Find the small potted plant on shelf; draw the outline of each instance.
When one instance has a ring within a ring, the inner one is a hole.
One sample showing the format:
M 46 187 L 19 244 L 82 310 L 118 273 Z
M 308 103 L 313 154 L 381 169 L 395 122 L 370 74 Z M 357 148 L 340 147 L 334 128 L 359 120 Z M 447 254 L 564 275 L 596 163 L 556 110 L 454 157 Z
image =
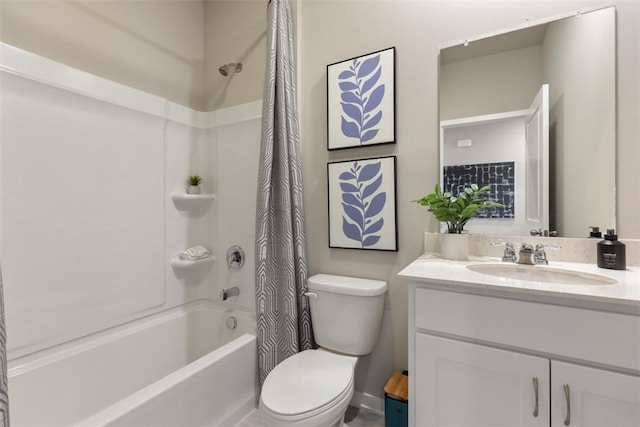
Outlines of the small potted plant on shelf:
M 427 207 L 428 211 L 432 213 L 438 221 L 447 224 L 447 233 L 442 234 L 440 243 L 442 256 L 449 259 L 466 259 L 468 255 L 468 235 L 463 233 L 465 224 L 475 215 L 478 210 L 493 207 L 503 207 L 500 203 L 485 199 L 485 193 L 489 192 L 490 186 L 480 187 L 476 184 L 472 184 L 457 195 L 450 192 L 443 192 L 437 183 L 433 192 L 414 202 Z
M 188 182 L 187 193 L 190 194 L 201 194 L 201 189 L 200 184 L 202 183 L 202 179 L 198 174 L 194 174 L 190 176 L 189 175 Z

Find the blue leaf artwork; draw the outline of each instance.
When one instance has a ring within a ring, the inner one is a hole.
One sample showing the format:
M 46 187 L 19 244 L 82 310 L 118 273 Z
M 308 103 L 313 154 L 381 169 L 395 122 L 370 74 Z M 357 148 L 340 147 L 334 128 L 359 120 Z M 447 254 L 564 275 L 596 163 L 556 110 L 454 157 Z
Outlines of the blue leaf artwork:
M 342 217 L 342 229 L 345 236 L 350 239 L 360 243 L 363 249 L 374 245 L 381 239 L 380 233 L 384 226 L 384 219 L 381 215 L 387 199 L 386 191 L 380 191 L 383 180 L 383 175 L 381 171 L 381 162 L 367 164 L 363 165 L 356 161 L 348 170 L 339 175 L 339 184 L 341 192 L 341 203 L 344 213 Z
M 342 111 L 341 118 L 341 131 L 346 137 L 358 139 L 361 145 L 375 138 L 379 131 L 377 127 L 383 116 L 381 104 L 385 94 L 385 84 L 379 82 L 383 71 L 380 62 L 380 53 L 364 60 L 358 59 L 353 59 L 346 70 L 342 71 L 338 77 Z

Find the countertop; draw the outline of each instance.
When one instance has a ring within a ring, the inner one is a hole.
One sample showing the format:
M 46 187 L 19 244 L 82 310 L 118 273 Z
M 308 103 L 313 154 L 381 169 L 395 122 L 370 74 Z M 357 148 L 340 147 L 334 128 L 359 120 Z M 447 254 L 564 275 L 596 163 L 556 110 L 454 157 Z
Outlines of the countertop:
M 466 268 L 468 265 L 483 263 L 503 264 L 499 258 L 487 257 L 471 257 L 464 261 L 455 261 L 444 259 L 436 255 L 426 254 L 417 259 L 397 274 L 400 276 L 415 281 L 436 282 L 441 286 L 450 286 L 452 290 L 474 289 L 480 291 L 502 292 L 506 291 L 524 296 L 535 295 L 557 299 L 561 302 L 573 301 L 593 304 L 606 303 L 640 313 L 640 267 L 629 267 L 625 270 L 613 270 L 598 268 L 595 264 L 564 262 L 550 262 L 544 269 L 562 269 L 603 276 L 614 279 L 617 283 L 601 285 L 583 285 L 523 280 L 500 277 L 472 271 Z

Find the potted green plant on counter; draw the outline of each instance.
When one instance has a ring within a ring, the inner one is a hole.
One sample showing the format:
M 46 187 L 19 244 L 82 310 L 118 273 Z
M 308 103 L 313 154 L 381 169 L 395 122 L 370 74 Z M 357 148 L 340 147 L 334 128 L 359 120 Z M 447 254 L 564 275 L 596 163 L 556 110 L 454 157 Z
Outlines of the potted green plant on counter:
M 202 183 L 202 179 L 198 174 L 194 174 L 190 176 L 189 175 L 188 182 L 187 193 L 190 194 L 201 194 L 201 189 L 200 184 Z
M 433 192 L 414 202 L 426 207 L 439 221 L 447 225 L 447 233 L 442 234 L 441 245 L 441 253 L 443 257 L 450 259 L 466 259 L 468 255 L 468 235 L 463 233 L 465 224 L 475 215 L 478 210 L 493 207 L 502 207 L 502 204 L 486 199 L 485 195 L 490 190 L 489 186 L 480 187 L 476 184 L 472 184 L 456 195 L 450 192 L 443 192 L 437 183 Z

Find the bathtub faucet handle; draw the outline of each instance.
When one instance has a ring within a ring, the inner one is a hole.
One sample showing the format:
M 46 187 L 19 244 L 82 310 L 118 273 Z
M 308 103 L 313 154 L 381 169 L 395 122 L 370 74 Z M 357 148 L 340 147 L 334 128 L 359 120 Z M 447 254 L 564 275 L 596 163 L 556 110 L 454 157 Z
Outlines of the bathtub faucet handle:
M 224 289 L 221 291 L 220 296 L 221 300 L 224 301 L 233 296 L 238 296 L 240 293 L 239 287 L 235 286 L 230 288 Z
M 239 270 L 244 264 L 246 256 L 244 250 L 238 245 L 233 245 L 228 249 L 227 254 L 227 268 L 232 269 Z

